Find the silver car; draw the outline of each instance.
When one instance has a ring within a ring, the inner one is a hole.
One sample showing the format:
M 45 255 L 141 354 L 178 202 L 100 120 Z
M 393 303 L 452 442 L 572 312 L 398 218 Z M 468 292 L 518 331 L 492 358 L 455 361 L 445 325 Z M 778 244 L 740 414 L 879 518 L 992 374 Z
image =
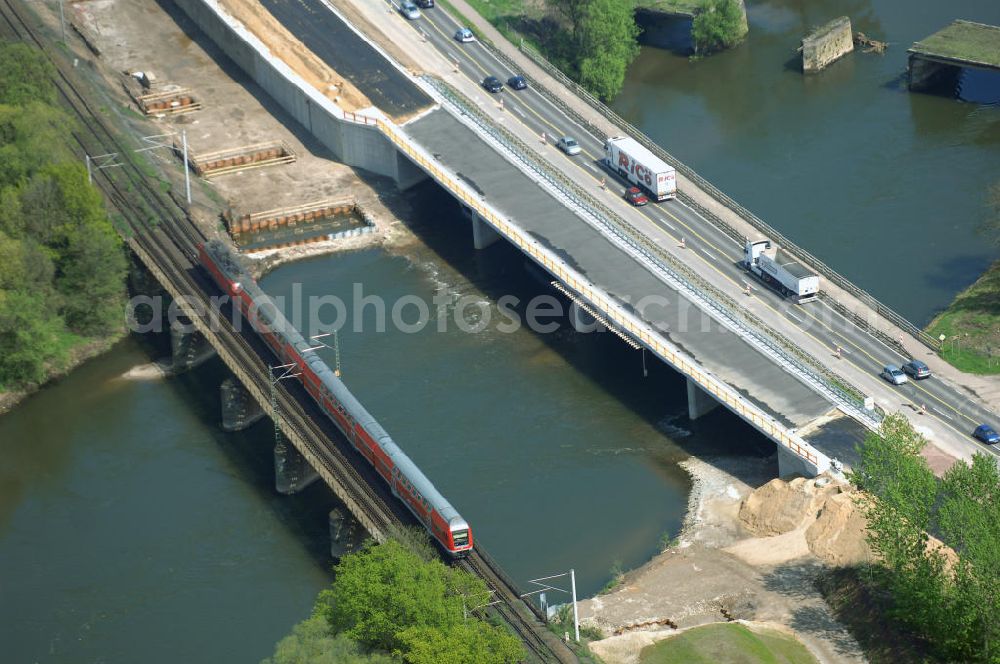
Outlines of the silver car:
M 400 13 L 406 18 L 410 20 L 420 19 L 421 13 L 418 7 L 412 1 L 406 0 L 400 4 Z
M 458 29 L 455 34 L 454 37 L 456 40 L 462 43 L 469 43 L 475 41 L 475 37 L 473 32 L 469 29 L 464 27 Z
M 581 152 L 581 148 L 577 142 L 572 137 L 564 136 L 557 141 L 556 146 L 565 153 L 571 156 L 579 154 Z
M 886 365 L 880 374 L 880 376 L 890 383 L 897 386 L 907 383 L 908 381 L 906 374 L 900 369 L 894 365 Z

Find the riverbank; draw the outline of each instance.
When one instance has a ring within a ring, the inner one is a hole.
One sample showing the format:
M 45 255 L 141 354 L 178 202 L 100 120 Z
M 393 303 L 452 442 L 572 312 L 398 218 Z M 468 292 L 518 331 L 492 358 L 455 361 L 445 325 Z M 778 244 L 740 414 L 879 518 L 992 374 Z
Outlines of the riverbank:
M 933 336 L 945 335 L 941 357 L 961 371 L 981 375 L 1000 375 L 1000 260 L 990 266 L 973 284 L 959 294 L 947 308 L 933 319 L 926 329 Z
M 828 560 L 845 562 L 858 557 L 857 524 L 828 501 L 845 502 L 844 484 L 828 480 L 774 481 L 770 461 L 717 457 L 682 461 L 694 482 L 685 524 L 676 542 L 642 567 L 626 574 L 615 590 L 580 603 L 581 624 L 598 629 L 606 639 L 590 643 L 591 649 L 610 664 L 635 664 L 642 648 L 696 626 L 739 620 L 752 627 L 778 629 L 797 638 L 819 662 L 864 662 L 864 653 L 845 626 L 839 624 L 815 584 L 828 569 Z M 831 517 L 825 524 L 816 518 L 816 513 L 826 511 Z
M 111 335 L 101 339 L 84 339 L 67 349 L 68 357 L 66 362 L 57 367 L 52 367 L 48 372 L 44 380 L 24 386 L 16 390 L 0 391 L 0 416 L 13 408 L 26 398 L 54 382 L 66 376 L 79 366 L 105 353 L 126 336 L 126 330 L 122 329 Z

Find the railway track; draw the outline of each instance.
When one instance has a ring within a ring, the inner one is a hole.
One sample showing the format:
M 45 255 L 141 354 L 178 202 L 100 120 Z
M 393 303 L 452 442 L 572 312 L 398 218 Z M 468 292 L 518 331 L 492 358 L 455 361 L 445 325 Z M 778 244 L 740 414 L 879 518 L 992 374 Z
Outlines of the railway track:
M 102 120 L 99 112 L 67 72 L 68 63 L 23 15 L 15 0 L 0 0 L 0 27 L 13 37 L 34 44 L 46 54 L 54 66 L 56 74 L 54 82 L 65 107 L 75 116 L 80 126 L 72 132 L 78 155 L 119 154 L 120 167 L 96 170 L 94 180 L 112 206 L 121 214 L 124 227 L 118 229 L 146 253 L 170 282 L 173 290 L 200 301 L 210 311 L 209 295 L 215 290 L 208 287 L 197 266 L 197 248 L 206 238 L 172 200 L 166 200 L 157 183 L 144 173 L 133 157 L 133 147 L 127 145 Z M 300 402 L 280 384 L 277 395 L 284 425 L 293 430 L 328 473 L 352 494 L 355 502 L 373 522 L 382 526 L 384 532 L 403 523 L 395 513 Z M 538 661 L 577 662 L 576 656 L 545 628 L 542 618 L 520 599 L 517 588 L 485 553 L 474 551 L 468 558 L 458 561 L 458 565 L 482 578 L 497 598 L 492 608 L 511 626 Z M 259 350 L 223 316 L 218 316 L 218 334 L 211 340 L 222 346 L 220 355 L 228 355 L 241 366 L 250 369 L 259 389 L 266 393 L 270 388 L 269 369 Z

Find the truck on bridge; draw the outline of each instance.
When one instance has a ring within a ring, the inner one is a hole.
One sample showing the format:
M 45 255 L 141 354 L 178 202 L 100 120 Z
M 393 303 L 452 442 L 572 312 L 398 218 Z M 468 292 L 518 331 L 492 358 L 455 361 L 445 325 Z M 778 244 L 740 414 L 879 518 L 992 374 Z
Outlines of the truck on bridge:
M 819 291 L 819 277 L 799 262 L 766 239 L 754 242 L 748 239 L 745 246 L 744 259 L 744 268 L 759 278 L 765 283 L 784 295 L 793 297 L 800 304 L 817 299 Z
M 606 165 L 631 183 L 646 191 L 656 202 L 676 198 L 676 173 L 674 168 L 655 156 L 652 152 L 630 137 L 612 137 L 605 142 Z

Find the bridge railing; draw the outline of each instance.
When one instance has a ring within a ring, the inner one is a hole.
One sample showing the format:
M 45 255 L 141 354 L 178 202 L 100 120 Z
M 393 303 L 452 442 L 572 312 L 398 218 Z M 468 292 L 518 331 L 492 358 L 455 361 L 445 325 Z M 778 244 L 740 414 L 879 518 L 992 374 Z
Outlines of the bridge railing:
M 813 465 L 821 472 L 828 466 L 828 459 L 729 385 L 691 361 L 661 338 L 651 327 L 577 274 L 523 231 L 492 210 L 480 197 L 470 193 L 467 187 L 430 157 L 414 146 L 412 141 L 392 124 L 380 119 L 377 127 L 405 154 L 520 249 L 539 263 L 558 279 L 608 314 L 618 328 L 641 342 L 681 372 L 690 377 L 705 391 L 783 446 Z
M 814 256 L 789 239 L 668 152 L 577 83 L 573 81 L 535 50 L 522 42 L 519 48 L 533 62 L 610 121 L 659 157 L 675 167 L 677 171 L 707 194 L 742 218 L 759 232 L 787 250 L 831 282 L 852 295 L 873 310 L 935 351 L 939 349 L 939 341 Z M 604 130 L 588 120 L 543 84 L 535 80 L 529 80 L 530 85 L 572 119 L 598 138 L 606 136 Z M 899 341 L 854 312 L 827 292 L 823 292 L 824 298 L 840 313 L 852 319 L 865 330 L 906 354 Z M 679 198 L 687 205 L 695 209 L 730 237 L 742 244 L 746 238 L 723 219 L 697 202 L 688 194 L 679 189 Z M 484 42 L 484 46 L 515 72 L 520 68 L 505 54 L 491 44 Z
M 685 291 L 691 293 L 720 318 L 727 321 L 773 356 L 807 379 L 838 403 L 868 420 L 876 427 L 882 416 L 879 412 L 871 413 L 864 409 L 864 395 L 844 379 L 824 366 L 790 339 L 768 325 L 763 320 L 706 280 L 690 267 L 655 244 L 646 235 L 641 234 L 604 204 L 582 189 L 579 185 L 539 156 L 510 131 L 496 124 L 477 105 L 444 81 L 425 75 L 423 79 L 481 129 L 499 143 L 537 177 L 548 182 L 574 205 L 586 212 L 601 230 L 644 258 L 654 269 L 666 274 Z

